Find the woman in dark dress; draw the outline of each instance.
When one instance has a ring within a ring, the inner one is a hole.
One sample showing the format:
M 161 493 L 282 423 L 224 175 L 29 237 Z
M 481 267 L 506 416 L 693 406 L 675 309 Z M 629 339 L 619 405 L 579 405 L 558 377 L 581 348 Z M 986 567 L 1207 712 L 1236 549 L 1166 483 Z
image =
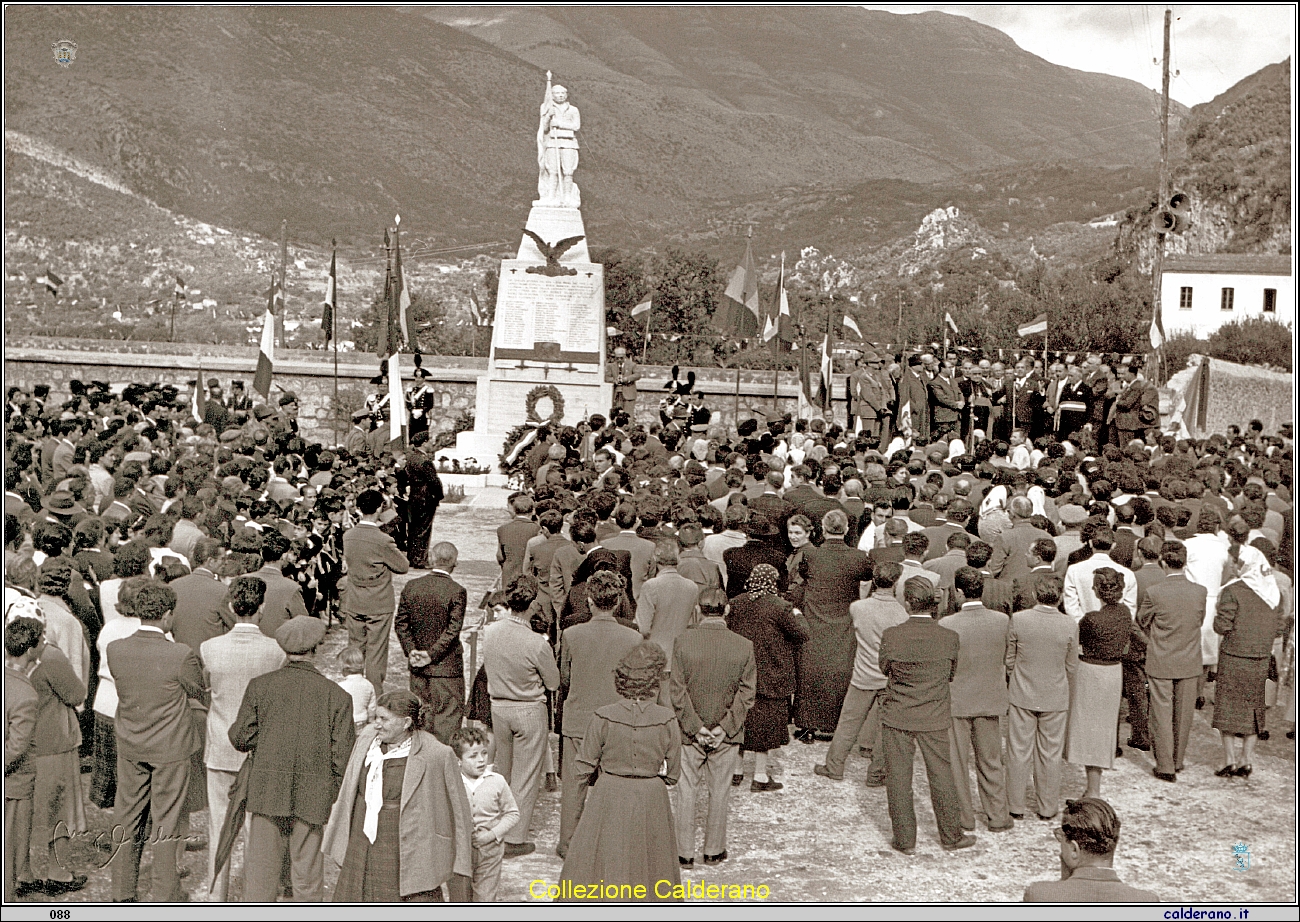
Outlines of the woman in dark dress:
M 680 731 L 674 711 L 654 703 L 668 661 L 660 645 L 644 640 L 621 660 L 615 672 L 615 687 L 623 701 L 596 709 L 575 762 L 577 782 L 585 785 L 599 771 L 598 779 L 586 800 L 560 875 L 562 886 L 600 883 L 612 885 L 599 893 L 602 899 L 620 901 L 682 899 L 670 891 L 681 883 L 675 829 L 666 786 L 677 783 L 680 770 Z M 583 898 L 571 891 L 562 891 L 561 899 Z
M 1133 631 L 1132 615 L 1122 603 L 1124 584 L 1123 576 L 1114 568 L 1104 567 L 1094 572 L 1093 590 L 1103 605 L 1099 610 L 1085 614 L 1078 625 L 1079 661 L 1072 686 L 1065 761 L 1086 766 L 1086 783 L 1085 798 L 1100 798 L 1101 772 L 1112 768 L 1117 741 L 1118 718 L 1123 681 L 1121 660 Z
M 778 572 L 769 564 L 758 564 L 751 572 L 744 593 L 731 600 L 727 618 L 728 628 L 753 642 L 757 665 L 757 694 L 754 705 L 745 718 L 743 750 L 755 753 L 754 770 L 751 791 L 777 791 L 784 786 L 768 777 L 768 754 L 789 742 L 790 699 L 795 689 L 795 665 L 797 649 L 808 637 L 809 627 L 802 613 L 777 593 Z
M 323 836 L 322 850 L 342 866 L 333 894 L 334 902 L 442 902 L 441 886 L 448 883 L 452 900 L 468 900 L 472 869 L 472 817 L 456 754 L 430 734 L 419 729 L 421 700 L 406 690 L 380 696 L 374 723 L 357 736 L 338 797 Z
M 1255 743 L 1265 724 L 1265 691 L 1274 639 L 1284 633 L 1286 627 L 1279 609 L 1280 591 L 1263 554 L 1256 549 L 1241 543 L 1247 530 L 1237 517 L 1229 525 L 1231 562 L 1238 576 L 1224 585 L 1220 592 L 1212 629 L 1222 636 L 1219 651 L 1212 727 L 1220 732 L 1225 755 L 1225 766 L 1215 773 L 1220 777 L 1250 777 Z

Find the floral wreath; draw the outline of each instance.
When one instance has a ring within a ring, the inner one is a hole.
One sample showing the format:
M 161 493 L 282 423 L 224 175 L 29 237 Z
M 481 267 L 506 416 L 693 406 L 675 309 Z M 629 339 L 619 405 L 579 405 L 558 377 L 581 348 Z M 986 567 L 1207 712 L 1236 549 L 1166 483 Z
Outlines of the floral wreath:
M 558 388 L 553 385 L 541 385 L 529 391 L 526 398 L 525 409 L 528 422 L 537 425 L 545 423 L 552 425 L 559 425 L 564 415 L 565 405 L 562 395 Z M 544 419 L 538 414 L 537 407 L 538 403 L 543 396 L 549 398 L 552 404 L 552 411 L 549 419 Z

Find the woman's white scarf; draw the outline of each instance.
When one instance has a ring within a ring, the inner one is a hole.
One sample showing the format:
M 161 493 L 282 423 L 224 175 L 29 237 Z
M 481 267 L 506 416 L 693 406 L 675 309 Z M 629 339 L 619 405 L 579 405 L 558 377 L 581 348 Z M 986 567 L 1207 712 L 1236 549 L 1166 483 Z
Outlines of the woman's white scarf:
M 367 772 L 364 793 L 365 805 L 366 809 L 363 830 L 369 842 L 373 844 L 376 840 L 379 815 L 383 805 L 383 763 L 388 760 L 407 757 L 410 753 L 413 738 L 409 738 L 403 743 L 390 749 L 386 753 L 382 751 L 380 740 L 376 737 L 371 744 L 365 758 L 365 764 Z
M 1258 549 L 1244 544 L 1239 550 L 1238 578 L 1271 608 L 1276 608 L 1280 602 L 1280 591 L 1271 568 L 1263 554 Z

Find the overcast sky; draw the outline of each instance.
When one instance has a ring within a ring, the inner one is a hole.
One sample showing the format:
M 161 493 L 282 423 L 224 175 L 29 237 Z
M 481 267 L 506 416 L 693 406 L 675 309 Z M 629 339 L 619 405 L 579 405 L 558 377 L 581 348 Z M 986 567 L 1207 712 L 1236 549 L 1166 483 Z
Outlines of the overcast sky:
M 1106 73 L 1131 79 L 1158 90 L 1160 86 L 1163 18 L 1164 6 L 981 5 L 867 4 L 867 8 L 905 14 L 936 10 L 970 18 L 1003 31 L 1024 49 L 1051 62 L 1081 70 Z M 1181 72 L 1171 79 L 1171 98 L 1189 106 L 1209 100 L 1263 66 L 1283 60 L 1292 53 L 1295 38 L 1295 9 L 1294 5 L 1173 5 L 1172 69 Z

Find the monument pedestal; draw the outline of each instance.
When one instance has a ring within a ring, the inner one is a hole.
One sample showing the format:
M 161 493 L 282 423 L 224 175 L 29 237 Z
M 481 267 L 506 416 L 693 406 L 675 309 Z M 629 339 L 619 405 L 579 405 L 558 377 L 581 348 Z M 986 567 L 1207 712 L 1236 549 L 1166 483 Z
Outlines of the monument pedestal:
M 605 381 L 605 316 L 603 266 L 591 262 L 580 210 L 534 203 L 525 227 L 542 239 L 543 247 L 525 233 L 515 259 L 502 260 L 488 372 L 477 380 L 474 431 L 458 434 L 456 453 L 462 461 L 474 457 L 481 466 L 496 469 L 506 434 L 523 422 L 573 425 L 595 413 L 607 413 L 612 401 L 612 385 Z M 552 248 L 567 238 L 582 237 L 557 254 Z

